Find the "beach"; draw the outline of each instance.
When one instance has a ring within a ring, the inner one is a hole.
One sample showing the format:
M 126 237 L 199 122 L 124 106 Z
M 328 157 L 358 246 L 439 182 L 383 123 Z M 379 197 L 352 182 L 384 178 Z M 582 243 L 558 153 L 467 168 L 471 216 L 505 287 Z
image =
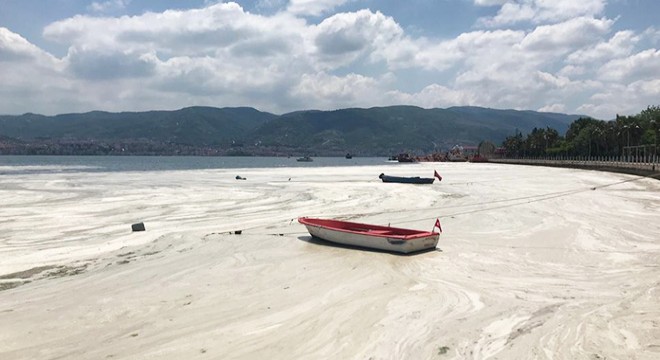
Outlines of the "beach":
M 587 359 L 660 359 L 660 181 L 633 175 L 583 170 L 497 164 L 448 163 L 384 164 L 371 166 L 180 170 L 174 171 L 13 173 L 5 168 L 0 183 L 0 359 Z M 438 218 L 443 231 L 435 251 L 404 255 L 338 246 L 311 238 L 304 227 L 295 221 L 301 216 L 332 218 L 430 231 Z M 431 177 L 436 169 L 444 179 L 431 185 L 383 184 L 378 174 Z M 147 231 L 131 232 L 131 225 L 142 221 Z

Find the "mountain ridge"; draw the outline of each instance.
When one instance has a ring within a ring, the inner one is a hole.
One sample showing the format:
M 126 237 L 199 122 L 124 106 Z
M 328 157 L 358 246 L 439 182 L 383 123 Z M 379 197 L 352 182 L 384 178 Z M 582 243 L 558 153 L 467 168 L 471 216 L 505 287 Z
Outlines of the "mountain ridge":
M 175 110 L 156 110 L 137 112 L 117 112 L 95 111 L 48 116 L 33 113 L 0 116 L 0 136 L 22 142 L 57 144 L 79 142 L 112 144 L 122 142 L 160 144 L 151 151 L 168 153 L 166 147 L 213 148 L 214 154 L 281 155 L 289 154 L 340 155 L 347 152 L 365 156 L 378 156 L 400 152 L 423 153 L 447 150 L 454 145 L 475 145 L 484 140 L 500 144 L 506 137 L 519 132 L 529 132 L 534 128 L 552 127 L 562 133 L 580 116 L 527 110 L 504 110 L 470 106 L 426 109 L 408 104 L 382 107 L 337 109 L 333 110 L 303 110 L 277 115 L 248 107 L 227 107 L 193 106 Z

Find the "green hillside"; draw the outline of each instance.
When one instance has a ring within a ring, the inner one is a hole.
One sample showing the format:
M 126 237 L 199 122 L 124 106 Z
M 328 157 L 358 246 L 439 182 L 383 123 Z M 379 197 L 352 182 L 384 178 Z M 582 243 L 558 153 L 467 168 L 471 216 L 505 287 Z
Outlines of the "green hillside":
M 10 137 L 21 139 L 97 140 L 112 141 L 141 139 L 158 142 L 193 145 L 223 145 L 235 140 L 243 139 L 253 129 L 277 116 L 272 114 L 258 111 L 252 108 L 232 108 L 190 107 L 174 111 L 158 111 L 113 113 L 97 111 L 78 114 L 65 114 L 53 116 L 26 114 L 19 116 L 0 116 L 0 134 Z
M 483 140 L 499 143 L 516 131 L 529 132 L 535 127 L 541 128 L 549 126 L 564 132 L 570 123 L 579 117 L 557 114 L 551 114 L 528 111 L 499 110 L 471 107 L 457 107 L 446 109 L 425 109 L 409 106 L 393 106 L 364 109 L 345 109 L 333 111 L 306 111 L 286 114 L 264 124 L 251 134 L 251 140 L 266 145 L 296 148 L 312 153 L 328 153 L 339 154 L 346 152 L 369 155 L 381 155 L 402 152 L 424 153 L 446 150 L 457 144 L 466 145 L 476 145 Z
M 457 144 L 474 146 L 485 139 L 498 144 L 517 131 L 528 133 L 534 128 L 552 127 L 563 133 L 578 116 L 511 110 L 498 110 L 474 107 L 454 107 L 446 109 L 427 109 L 411 106 L 393 106 L 364 109 L 356 108 L 329 111 L 299 111 L 279 116 L 245 107 L 234 108 L 191 107 L 173 111 L 126 112 L 114 113 L 95 111 L 86 113 L 46 116 L 29 113 L 17 116 L 0 116 L 0 136 L 21 142 L 57 144 L 82 142 L 94 144 L 101 142 L 108 144 L 90 152 L 111 152 L 117 142 L 129 142 L 133 144 L 150 144 L 148 154 L 171 153 L 167 148 L 173 145 L 185 148 L 185 153 L 195 153 L 194 148 L 216 149 L 211 153 L 256 154 L 281 155 L 299 153 L 322 155 L 342 155 L 347 152 L 363 156 L 381 156 L 400 152 L 425 153 L 446 150 Z M 147 148 L 132 146 L 145 154 Z M 77 151 L 69 146 L 67 153 Z

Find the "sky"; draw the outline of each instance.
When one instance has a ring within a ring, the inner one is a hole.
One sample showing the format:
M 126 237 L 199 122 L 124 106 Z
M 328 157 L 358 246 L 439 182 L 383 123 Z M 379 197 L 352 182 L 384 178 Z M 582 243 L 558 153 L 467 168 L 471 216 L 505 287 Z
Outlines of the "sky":
M 277 114 L 310 109 L 327 110 L 410 104 L 426 108 L 469 106 L 578 114 L 605 120 L 635 114 L 660 101 L 660 0 L 257 0 L 245 1 L 177 0 L 0 0 L 0 114 L 36 113 L 49 115 L 99 110 L 111 112 L 179 109 L 190 106 L 238 107 L 246 106 Z

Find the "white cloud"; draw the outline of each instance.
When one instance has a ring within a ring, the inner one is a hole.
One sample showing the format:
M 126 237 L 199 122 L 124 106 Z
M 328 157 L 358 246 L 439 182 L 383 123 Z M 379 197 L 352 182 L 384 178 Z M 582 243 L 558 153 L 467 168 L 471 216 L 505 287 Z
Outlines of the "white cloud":
M 38 63 L 40 61 L 44 61 L 48 63 L 56 63 L 57 61 L 54 57 L 40 49 L 26 40 L 26 39 L 4 27 L 0 27 L 0 61 L 25 61 Z
M 95 12 L 102 13 L 120 10 L 125 9 L 128 4 L 129 4 L 131 0 L 111 0 L 107 1 L 99 2 L 95 1 L 87 7 L 89 11 Z
M 660 79 L 654 79 L 637 81 L 627 85 L 619 84 L 611 84 L 592 95 L 588 101 L 578 107 L 576 111 L 589 114 L 600 114 L 602 119 L 613 119 L 615 114 L 628 115 L 636 114 L 645 108 L 650 105 L 657 105 L 658 98 L 660 98 Z
M 449 88 L 438 84 L 432 84 L 427 86 L 420 91 L 416 93 L 411 94 L 399 91 L 391 91 L 387 94 L 392 104 L 406 104 L 418 106 L 425 108 L 429 108 L 472 105 L 477 103 L 474 94 L 470 92 L 466 92 Z
M 655 45 L 660 44 L 660 29 L 656 29 L 655 27 L 649 27 L 643 32 L 643 36 L 651 41 L 651 43 Z
M 566 107 L 564 104 L 554 103 L 556 104 L 552 104 L 546 105 L 538 109 L 537 111 L 541 112 L 558 113 L 562 113 L 566 112 Z
M 599 15 L 603 12 L 606 4 L 606 0 L 510 0 L 503 3 L 500 9 L 496 15 L 492 17 L 486 17 L 479 19 L 478 23 L 484 26 L 491 27 L 496 27 L 514 24 L 521 22 L 529 22 L 537 24 L 544 23 L 551 23 L 563 21 L 573 18 L 583 16 L 590 17 Z M 479 5 L 484 2 L 489 5 L 496 5 L 498 1 L 478 0 L 474 1 Z
M 490 63 L 494 60 L 505 60 L 509 57 L 504 53 L 510 53 L 511 50 L 516 51 L 521 41 L 524 41 L 526 36 L 523 31 L 503 30 L 496 30 L 494 31 L 476 31 L 459 35 L 456 39 L 451 41 L 453 48 L 464 56 L 470 59 L 469 63 L 478 64 Z
M 531 21 L 537 14 L 536 10 L 529 4 L 505 3 L 501 8 L 496 16 L 489 18 L 483 18 L 479 20 L 481 24 L 487 27 L 494 27 L 511 24 L 524 21 Z
M 306 15 L 317 16 L 330 11 L 339 6 L 340 6 L 351 0 L 290 0 L 287 11 L 293 14 L 304 16 Z
M 609 31 L 614 21 L 607 19 L 599 19 L 580 17 L 556 24 L 539 26 L 526 36 L 521 45 L 525 50 L 532 51 L 540 51 L 556 53 L 563 53 L 576 50 L 598 41 Z
M 511 52 L 525 36 L 524 31 L 500 30 L 493 31 L 475 31 L 461 34 L 454 39 L 441 41 L 434 41 L 430 39 L 411 39 L 402 35 L 397 42 L 389 42 L 373 56 L 384 59 L 391 69 L 404 69 L 419 68 L 430 71 L 445 71 L 451 68 L 467 66 L 477 68 L 486 68 L 493 64 L 493 60 L 508 64 L 519 60 L 503 55 Z
M 562 76 L 573 77 L 578 77 L 583 75 L 588 72 L 586 66 L 570 65 L 566 65 L 557 73 Z
M 573 64 L 590 64 L 593 66 L 608 60 L 625 56 L 630 54 L 640 39 L 633 31 L 619 31 L 611 38 L 607 41 L 600 42 L 593 46 L 580 49 L 571 54 L 567 58 L 567 62 Z
M 246 13 L 237 3 L 215 4 L 207 8 L 184 11 L 167 11 L 163 13 L 147 13 L 141 16 L 114 18 L 97 18 L 78 16 L 49 25 L 44 31 L 44 36 L 54 41 L 71 44 L 66 59 L 74 72 L 81 74 L 105 73 L 109 71 L 108 66 L 120 71 L 127 67 L 148 65 L 145 61 L 145 56 L 155 54 L 163 60 L 179 57 L 210 58 L 220 62 L 242 64 L 248 59 L 255 65 L 272 63 L 276 59 L 283 62 L 305 48 L 301 46 L 304 41 L 299 35 L 305 28 L 304 21 L 285 15 L 263 17 Z
M 505 3 L 510 0 L 474 0 L 474 4 L 478 6 L 492 6 L 501 5 L 505 4 Z
M 569 78 L 562 76 L 556 76 L 546 72 L 538 71 L 536 76 L 539 81 L 549 85 L 553 87 L 560 88 L 566 87 L 571 82 Z
M 162 13 L 148 13 L 138 16 L 125 16 L 118 18 L 77 16 L 51 24 L 44 29 L 44 37 L 53 41 L 68 44 L 84 46 L 88 48 L 115 48 L 123 50 L 145 49 L 162 51 L 175 54 L 185 53 L 187 55 L 207 54 L 223 46 L 235 44 L 270 34 L 275 34 L 283 38 L 296 34 L 299 26 L 304 26 L 304 21 L 282 14 L 271 17 L 264 17 L 247 13 L 237 3 L 220 3 L 202 9 L 182 10 L 169 10 Z M 299 37 L 295 36 L 293 42 Z
M 76 97 L 76 90 L 72 83 L 64 74 L 64 62 L 43 51 L 19 35 L 5 28 L 0 27 L 0 79 L 2 79 L 2 86 L 0 86 L 0 112 L 5 113 L 32 112 L 44 111 L 51 112 L 57 110 L 61 111 L 63 104 L 68 107 Z
M 660 74 L 660 50 L 653 49 L 649 49 L 628 57 L 609 61 L 599 69 L 600 78 L 611 81 L 626 82 L 657 78 Z
M 105 96 L 120 97 L 112 107 L 143 107 L 138 102 L 146 92 L 151 94 L 149 98 L 157 98 L 156 94 L 161 93 L 167 107 L 195 104 L 216 104 L 260 106 L 270 111 L 290 111 L 287 91 L 302 73 L 313 71 L 312 29 L 304 20 L 282 13 L 267 17 L 248 13 L 235 3 L 217 3 L 201 9 L 183 10 L 171 10 L 161 13 L 146 13 L 139 16 L 112 18 L 78 16 L 51 24 L 43 32 L 47 39 L 70 45 L 67 56 L 63 60 L 71 77 L 85 82 L 104 82 L 106 87 L 121 86 L 124 91 L 88 99 L 90 106 L 107 103 Z M 130 87 L 140 88 L 130 95 Z
M 502 108 L 529 108 L 529 104 L 539 104 L 534 108 L 559 109 L 553 104 L 562 104 L 565 109 L 576 108 L 581 100 L 586 100 L 585 95 L 602 86 L 601 82 L 574 79 L 573 77 L 583 73 L 584 69 L 576 65 L 556 67 L 566 60 L 567 55 L 602 42 L 608 42 L 603 39 L 609 31 L 613 21 L 607 19 L 577 18 L 551 25 L 538 26 L 529 32 L 508 30 L 484 31 L 475 31 L 463 34 L 448 43 L 445 49 L 449 49 L 460 58 L 453 63 L 456 74 L 451 89 L 457 94 L 472 94 L 461 99 L 472 104 Z M 613 44 L 624 37 L 614 37 Z
M 89 51 L 75 47 L 72 47 L 67 55 L 69 68 L 77 78 L 102 80 L 107 79 L 130 78 L 141 78 L 153 75 L 157 64 L 157 60 L 153 54 L 136 54 L 119 52 Z
M 359 58 L 374 54 L 374 57 L 384 57 L 377 54 L 396 44 L 403 38 L 403 31 L 393 19 L 378 12 L 374 13 L 368 10 L 361 10 L 353 13 L 343 13 L 332 16 L 322 21 L 319 25 L 315 27 L 314 38 L 316 53 L 320 61 L 332 67 L 338 67 L 347 65 Z
M 316 108 L 323 109 L 334 109 L 343 107 L 370 106 L 377 106 L 382 99 L 378 94 L 382 93 L 382 88 L 378 80 L 357 74 L 349 74 L 343 77 L 326 74 L 328 73 L 320 72 L 315 74 L 303 74 L 299 83 L 292 88 L 291 95 L 294 98 L 304 102 L 310 102 L 317 104 Z
M 264 10 L 269 11 L 285 8 L 287 4 L 288 0 L 257 0 L 255 4 L 255 9 L 262 11 Z M 205 0 L 208 1 L 210 0 Z

